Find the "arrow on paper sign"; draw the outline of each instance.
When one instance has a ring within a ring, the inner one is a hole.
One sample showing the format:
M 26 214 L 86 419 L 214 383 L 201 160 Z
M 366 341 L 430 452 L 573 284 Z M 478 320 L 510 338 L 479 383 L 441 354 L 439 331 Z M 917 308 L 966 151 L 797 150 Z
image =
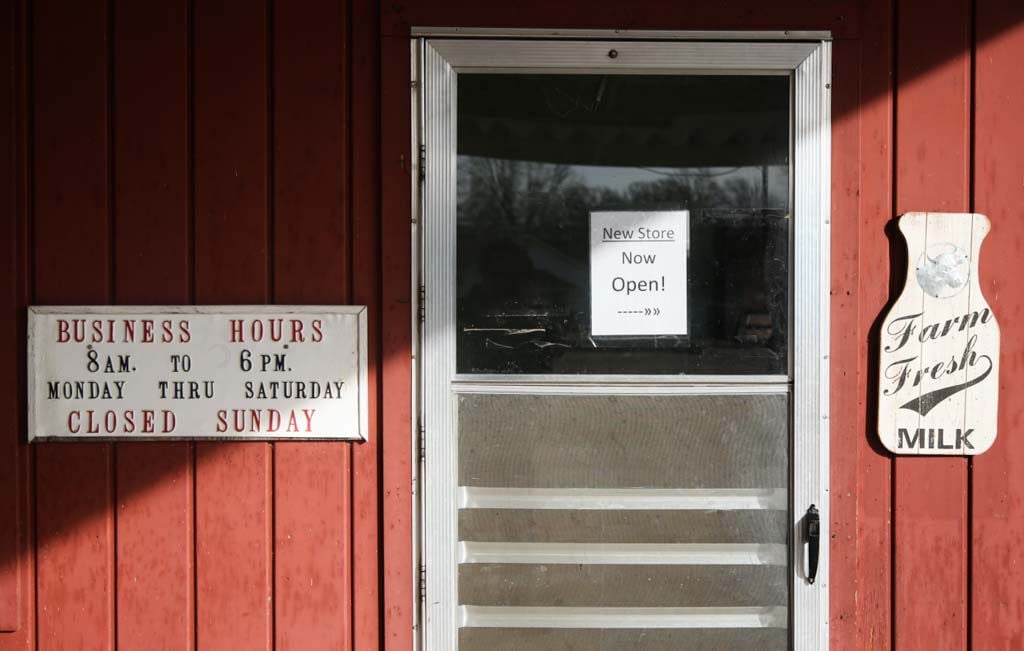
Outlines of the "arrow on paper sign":
M 631 310 L 618 310 L 617 314 L 632 314 L 648 316 L 658 316 L 661 312 L 659 307 L 652 308 L 648 307 L 643 309 Z

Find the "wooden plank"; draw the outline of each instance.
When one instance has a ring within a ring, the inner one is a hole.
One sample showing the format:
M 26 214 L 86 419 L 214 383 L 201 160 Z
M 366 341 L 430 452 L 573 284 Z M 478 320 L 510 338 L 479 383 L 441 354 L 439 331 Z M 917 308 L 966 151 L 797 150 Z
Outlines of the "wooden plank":
M 115 211 L 115 302 L 125 304 L 176 304 L 189 302 L 191 276 L 189 196 L 189 48 L 188 5 L 184 2 L 138 3 L 120 0 L 114 6 L 114 69 L 117 76 L 114 99 Z M 119 649 L 192 649 L 194 644 L 193 499 L 192 447 L 187 443 L 154 443 L 121 443 L 116 448 L 117 488 L 117 643 Z
M 962 0 L 923 1 L 900 2 L 897 27 L 896 168 L 896 214 L 915 210 L 956 212 L 968 210 L 970 47 L 968 1 Z M 899 458 L 894 461 L 894 645 L 902 649 L 964 648 L 967 643 L 967 462 L 961 458 Z
M 1000 378 L 999 435 L 990 451 L 972 460 L 971 644 L 974 649 L 1024 648 L 1024 563 L 1021 542 L 1024 538 L 1024 442 L 1016 434 L 1024 420 L 1024 402 L 1017 396 L 1024 381 L 1024 333 L 1019 315 L 1024 311 L 1024 296 L 1019 288 L 1017 261 L 1021 258 L 1022 225 L 1019 215 L 1024 198 L 1024 161 L 1019 153 L 1024 134 L 1020 116 L 1024 110 L 1024 87 L 1021 83 L 1020 61 L 1024 51 L 1024 6 L 1014 0 L 982 0 L 976 4 L 975 110 L 974 117 L 974 182 L 975 210 L 988 214 L 994 230 L 982 248 L 980 280 L 1001 326 L 1003 367 Z
M 410 491 L 412 472 L 411 445 L 411 324 L 412 312 L 410 250 L 410 111 L 410 48 L 408 38 L 385 38 L 381 42 L 381 107 L 382 113 L 381 162 L 382 198 L 381 208 L 382 332 L 381 337 L 382 419 L 381 432 L 383 519 L 386 525 L 383 547 L 384 649 L 405 651 L 413 645 L 412 498 Z
M 807 0 L 791 0 L 786 3 L 766 3 L 755 0 L 736 0 L 726 3 L 667 3 L 663 2 L 597 3 L 577 0 L 552 3 L 541 0 L 527 0 L 516 3 L 514 10 L 502 3 L 478 2 L 471 0 L 420 0 L 410 2 L 381 4 L 381 34 L 387 36 L 408 36 L 410 26 L 457 26 L 472 27 L 574 29 L 693 30 L 828 30 L 836 37 L 851 37 L 860 33 L 860 3 L 853 0 L 840 0 L 826 4 Z
M 188 3 L 183 0 L 167 0 L 142 6 L 129 0 L 114 0 L 114 68 L 117 80 L 114 87 L 115 221 L 115 281 L 117 303 L 143 305 L 187 303 L 189 299 L 191 276 L 189 178 L 189 30 Z
M 196 6 L 194 19 L 194 101 L 195 267 L 195 298 L 198 303 L 262 304 L 268 301 L 270 269 L 269 255 L 268 182 L 269 157 L 267 27 L 267 12 L 264 2 L 250 3 L 239 0 L 222 0 Z
M 345 3 L 322 1 L 306 3 L 277 3 L 274 8 L 273 117 L 273 202 L 275 223 L 288 226 L 274 230 L 274 298 L 281 303 L 342 304 L 348 302 L 350 254 L 348 164 L 348 81 L 345 64 L 348 52 L 348 27 Z M 276 649 L 351 649 L 352 584 L 350 443 L 297 443 L 275 444 L 275 631 Z
M 351 649 L 351 615 L 350 452 L 348 443 L 336 442 L 277 443 L 275 451 L 275 623 L 276 648 L 281 650 L 322 648 Z
M 108 101 L 108 12 L 105 3 L 85 2 L 71 6 L 44 0 L 33 4 L 33 43 L 35 303 L 45 304 L 105 303 L 110 300 Z M 73 446 L 41 445 L 36 450 L 38 564 L 37 573 L 38 644 L 40 649 L 111 648 L 114 644 L 114 530 L 112 453 L 109 444 L 86 444 Z
M 272 649 L 272 508 L 271 485 L 273 459 L 270 446 L 265 443 L 197 443 L 196 448 L 195 528 L 196 598 L 196 647 L 207 649 Z
M 857 606 L 857 509 L 856 488 L 858 472 L 856 461 L 858 438 L 857 421 L 858 401 L 850 398 L 857 395 L 859 375 L 858 280 L 860 161 L 860 122 L 859 108 L 861 80 L 860 42 L 847 40 L 835 42 L 833 50 L 832 107 L 832 240 L 830 389 L 831 393 L 830 420 L 831 438 L 830 482 L 831 491 L 829 584 L 843 587 L 830 594 L 830 643 L 833 649 L 851 648 L 856 644 Z
M 25 404 L 25 384 L 19 373 L 25 353 L 24 310 L 29 301 L 30 261 L 28 245 L 28 208 L 29 203 L 28 176 L 28 78 L 27 13 L 25 2 L 13 2 L 6 33 L 10 40 L 10 108 L 13 119 L 10 128 L 9 225 L 4 231 L 5 251 L 15 263 L 12 269 L 8 323 L 18 324 L 15 333 L 7 332 L 3 338 L 14 347 L 16 358 L 7 358 L 5 366 L 17 375 L 7 386 L 17 388 L 18 404 Z M 5 532 L 13 534 L 14 546 L 6 548 L 4 556 L 5 591 L 14 587 L 14 619 L 9 621 L 12 631 L 0 634 L 0 648 L 30 651 L 36 647 L 35 587 L 36 565 L 34 495 L 34 450 L 21 442 L 26 423 L 25 410 L 17 409 L 13 437 L 8 441 L 15 446 L 8 450 L 18 465 L 13 470 L 14 485 L 11 493 L 3 493 L 15 497 L 14 520 L 4 521 Z
M 19 504 L 22 488 L 20 449 L 21 417 L 24 403 L 20 391 L 21 386 L 20 341 L 24 299 L 25 258 L 19 237 L 20 223 L 16 194 L 17 179 L 16 124 L 14 120 L 9 119 L 0 132 L 0 203 L 5 213 L 1 238 L 3 249 L 2 276 L 4 280 L 1 300 L 4 316 L 0 321 L 0 366 L 3 370 L 3 385 L 9 389 L 0 396 L 0 410 L 9 416 L 0 432 L 0 633 L 19 629 L 21 592 L 20 567 L 28 562 L 19 558 L 19 539 L 23 532 Z M 0 87 L 0 104 L 12 117 L 16 112 L 18 73 L 16 66 L 16 30 L 17 20 L 15 4 L 11 3 L 0 15 L 0 70 L 5 71 Z
M 199 303 L 263 304 L 269 300 L 268 167 L 268 103 L 267 12 L 265 4 L 227 0 L 196 5 L 194 19 L 194 116 L 195 299 Z M 206 649 L 269 649 L 273 646 L 272 537 L 272 447 L 266 443 L 196 444 L 196 647 Z
M 352 448 L 353 641 L 355 649 L 378 649 L 382 647 L 380 559 L 380 456 L 380 373 L 380 237 L 379 74 L 378 3 L 373 0 L 353 0 L 351 12 L 352 45 L 349 63 L 351 72 L 351 126 L 351 143 L 352 297 L 355 303 L 368 306 L 368 387 L 369 429 L 366 442 Z
M 857 638 L 841 648 L 879 649 L 891 646 L 892 571 L 891 548 L 891 459 L 875 438 L 874 429 L 876 404 L 873 396 L 876 391 L 879 308 L 896 295 L 890 285 L 890 248 L 883 235 L 892 216 L 893 196 L 893 60 L 894 32 L 892 0 L 873 0 L 866 3 L 863 21 L 874 26 L 865 32 L 861 44 L 862 79 L 859 112 L 861 124 L 859 167 L 861 174 L 859 220 L 859 331 L 857 410 L 857 481 L 853 490 L 857 503 L 856 555 L 857 571 Z
M 194 640 L 193 521 L 193 485 L 192 450 L 188 443 L 151 443 L 119 443 L 117 450 L 118 527 L 117 540 L 118 569 L 117 626 L 118 649 L 192 649 Z

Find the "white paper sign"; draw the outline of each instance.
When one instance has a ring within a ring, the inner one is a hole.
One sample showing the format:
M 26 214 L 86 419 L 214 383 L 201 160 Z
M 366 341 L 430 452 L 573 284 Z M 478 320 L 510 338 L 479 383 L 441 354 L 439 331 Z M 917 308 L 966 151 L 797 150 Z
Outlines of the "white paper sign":
M 592 212 L 590 218 L 591 334 L 596 336 L 687 335 L 687 289 L 688 211 L 651 211 L 647 212 Z
M 883 321 L 880 332 L 879 401 L 878 432 L 884 447 L 897 454 L 932 455 L 977 455 L 990 448 L 996 437 L 999 377 L 1000 334 L 996 320 L 981 291 L 978 276 L 978 258 L 982 241 L 989 231 L 989 220 L 982 214 L 908 213 L 899 218 L 899 228 L 906 240 L 908 265 L 904 290 Z
M 30 307 L 28 316 L 29 414 L 28 439 L 365 439 L 367 427 L 366 346 L 366 308 L 361 306 L 318 306 L 120 307 Z

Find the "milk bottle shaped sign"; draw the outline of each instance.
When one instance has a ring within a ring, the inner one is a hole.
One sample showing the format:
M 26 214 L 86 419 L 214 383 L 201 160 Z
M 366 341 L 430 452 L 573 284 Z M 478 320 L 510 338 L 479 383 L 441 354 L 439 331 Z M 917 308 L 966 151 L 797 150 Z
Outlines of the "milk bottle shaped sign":
M 897 223 L 907 245 L 908 263 L 905 288 L 881 324 L 880 343 L 878 432 L 884 447 L 897 454 L 930 455 L 977 455 L 990 448 L 996 437 L 999 376 L 999 331 L 996 319 L 979 287 L 978 260 L 982 242 L 990 229 L 990 221 L 983 214 L 929 213 L 916 212 L 903 215 Z

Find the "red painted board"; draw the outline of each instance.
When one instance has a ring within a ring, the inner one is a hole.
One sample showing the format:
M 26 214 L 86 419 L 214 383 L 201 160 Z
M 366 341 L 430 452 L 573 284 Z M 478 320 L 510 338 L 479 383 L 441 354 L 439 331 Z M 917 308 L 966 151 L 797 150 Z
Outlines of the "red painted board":
M 410 493 L 412 473 L 411 444 L 411 320 L 412 316 L 410 250 L 411 246 L 410 217 L 410 43 L 408 38 L 384 37 L 381 46 L 381 106 L 382 114 L 381 177 L 382 181 L 381 228 L 382 305 L 381 374 L 383 384 L 382 451 L 383 512 L 384 530 L 383 548 L 384 648 L 390 651 L 406 651 L 412 647 L 414 597 L 412 591 L 412 497 Z
M 910 0 L 899 3 L 897 26 L 897 58 L 895 214 L 911 211 L 938 211 L 963 212 L 969 209 L 969 164 L 971 57 L 969 2 L 965 0 Z M 894 471 L 894 611 L 894 643 L 900 649 L 946 649 L 967 647 L 967 461 L 962 458 L 896 457 Z
M 1024 649 L 1024 451 L 1024 402 L 1020 394 L 1024 379 L 1024 294 L 1021 290 L 1019 261 L 1024 257 L 1024 222 L 1020 219 L 1024 198 L 1024 127 L 1019 120 L 1024 111 L 1021 63 L 1024 58 L 1024 5 L 1014 0 L 981 0 L 976 3 L 976 38 L 974 139 L 974 184 L 975 210 L 990 216 L 993 231 L 982 247 L 980 262 L 981 287 L 999 321 L 1002 342 L 998 434 L 994 445 L 984 454 L 973 458 L 971 587 L 972 591 L 972 643 L 974 649 Z
M 7 385 L 18 397 L 18 405 L 25 404 L 25 381 L 20 374 L 25 358 L 25 306 L 29 303 L 28 195 L 27 64 L 28 58 L 26 8 L 24 2 L 13 2 L 5 27 L 11 74 L 8 99 L 12 117 L 7 145 L 10 165 L 0 183 L 9 182 L 5 203 L 9 212 L 3 233 L 5 253 L 13 264 L 10 270 L 10 285 L 5 286 L 9 324 L 18 324 L 15 332 L 4 331 L 4 346 L 13 345 L 16 357 L 6 359 L 4 367 L 14 374 Z M 35 576 L 33 450 L 24 443 L 26 416 L 24 409 L 15 409 L 12 430 L 7 431 L 9 448 L 5 451 L 17 465 L 8 477 L 15 481 L 4 488 L 4 499 L 14 499 L 13 519 L 0 524 L 0 528 L 8 535 L 13 534 L 12 545 L 5 548 L 2 567 L 6 606 L 15 606 L 14 617 L 8 620 L 11 631 L 0 633 L 0 649 L 29 651 L 36 647 L 35 603 Z
M 893 61 L 894 33 L 892 0 L 872 0 L 865 5 L 864 22 L 874 26 L 865 32 L 861 44 L 861 89 L 859 106 L 860 136 L 859 164 L 860 170 L 859 233 L 858 247 L 859 309 L 857 370 L 859 375 L 856 399 L 857 446 L 854 459 L 857 475 L 851 491 L 857 501 L 856 552 L 857 571 L 855 588 L 857 601 L 856 638 L 846 649 L 883 649 L 892 647 L 892 540 L 891 536 L 892 468 L 891 456 L 880 446 L 877 435 L 877 386 L 878 322 L 888 302 L 895 299 L 890 283 L 890 243 L 886 236 L 893 209 Z M 851 590 L 849 586 L 833 580 L 832 593 Z
M 541 0 L 525 0 L 516 3 L 513 8 L 503 3 L 468 0 L 417 0 L 408 2 L 381 3 L 381 34 L 388 36 L 407 36 L 411 26 L 530 28 L 571 29 L 666 30 L 830 30 L 835 37 L 853 37 L 860 33 L 860 1 L 842 0 L 825 3 L 808 0 L 791 0 L 785 3 L 767 3 L 756 0 L 733 0 L 729 2 L 680 3 L 667 0 L 634 0 L 630 2 L 585 2 L 578 0 L 554 3 Z
M 351 542 L 350 455 L 349 444 L 336 442 L 276 443 L 275 454 L 275 628 L 276 650 L 351 649 Z
M 262 304 L 269 301 L 268 167 L 269 163 L 267 6 L 238 0 L 197 4 L 194 9 L 194 69 L 193 126 L 195 241 L 195 302 L 202 304 Z M 196 647 L 204 649 L 269 649 L 273 646 L 272 486 L 273 448 L 267 443 L 196 443 L 195 495 L 196 581 Z
M 351 90 L 351 124 L 359 127 L 351 129 L 350 143 L 351 159 L 350 170 L 352 237 L 352 301 L 368 307 L 368 398 L 369 428 L 366 442 L 352 447 L 352 520 L 353 642 L 357 650 L 382 648 L 380 594 L 379 480 L 380 476 L 379 448 L 380 398 L 379 370 L 380 288 L 380 183 L 378 79 L 379 75 L 379 41 L 377 35 L 377 3 L 373 0 L 353 0 L 351 12 L 352 47 L 349 61 Z
M 0 273 L 3 280 L 0 297 L 0 309 L 4 310 L 0 323 L 0 365 L 3 386 L 7 388 L 0 396 L 0 412 L 8 415 L 0 432 L 0 634 L 19 629 L 21 589 L 20 575 L 19 538 L 23 532 L 19 505 L 22 481 L 20 457 L 21 421 L 24 402 L 21 395 L 21 331 L 19 324 L 24 320 L 24 251 L 19 237 L 20 221 L 16 198 L 17 175 L 16 170 L 16 123 L 9 118 L 0 130 L 0 207 L 5 212 L 0 240 L 3 252 Z M 0 91 L 0 106 L 14 112 L 18 79 L 16 32 L 17 18 L 13 2 L 0 12 Z
M 348 23 L 345 3 L 323 1 L 275 4 L 273 16 L 273 131 L 274 299 L 283 304 L 348 304 L 351 250 L 348 171 L 349 105 L 347 66 Z M 350 442 L 280 442 L 275 445 L 274 489 L 275 605 L 275 638 L 277 650 L 350 649 L 352 644 L 351 455 Z
M 272 649 L 272 612 L 273 606 L 271 544 L 272 540 L 271 485 L 273 459 L 270 446 L 265 443 L 196 443 L 196 530 L 196 647 L 203 649 Z
M 62 3 L 44 0 L 33 4 L 33 114 L 35 302 L 39 304 L 101 304 L 110 301 L 110 267 L 108 111 L 108 11 L 102 2 Z M 79 445 L 47 444 L 36 446 L 37 576 L 38 645 L 41 650 L 114 646 L 114 530 L 112 453 L 108 444 L 83 443 Z
M 114 198 L 116 294 L 117 303 L 142 305 L 177 304 L 189 301 L 191 276 L 190 155 L 189 3 L 185 0 L 141 4 L 127 0 L 114 0 L 113 64 L 116 77 L 113 90 L 114 124 Z
M 117 637 L 119 650 L 144 649 L 192 649 L 194 640 L 193 521 L 193 476 L 191 447 L 187 442 L 119 443 L 116 450 L 118 516 L 117 523 Z
M 856 649 L 857 523 L 857 451 L 860 435 L 857 425 L 858 402 L 854 399 L 858 391 L 859 370 L 858 301 L 858 273 L 860 169 L 860 115 L 858 111 L 860 96 L 860 42 L 841 39 L 833 46 L 832 101 L 832 156 L 831 265 L 830 442 L 830 534 L 829 579 L 832 589 L 830 595 L 830 649 Z
M 342 303 L 347 300 L 350 274 L 349 235 L 349 101 L 347 59 L 349 54 L 346 4 L 323 0 L 296 5 L 279 3 L 274 9 L 273 82 L 273 115 L 274 297 L 277 303 L 316 304 Z
M 115 301 L 120 304 L 178 304 L 190 302 L 189 130 L 188 9 L 186 2 L 142 3 L 119 0 L 114 7 L 114 161 L 114 239 Z M 192 649 L 194 637 L 192 450 L 188 443 L 118 443 L 116 450 L 117 490 L 117 642 L 118 650 Z

